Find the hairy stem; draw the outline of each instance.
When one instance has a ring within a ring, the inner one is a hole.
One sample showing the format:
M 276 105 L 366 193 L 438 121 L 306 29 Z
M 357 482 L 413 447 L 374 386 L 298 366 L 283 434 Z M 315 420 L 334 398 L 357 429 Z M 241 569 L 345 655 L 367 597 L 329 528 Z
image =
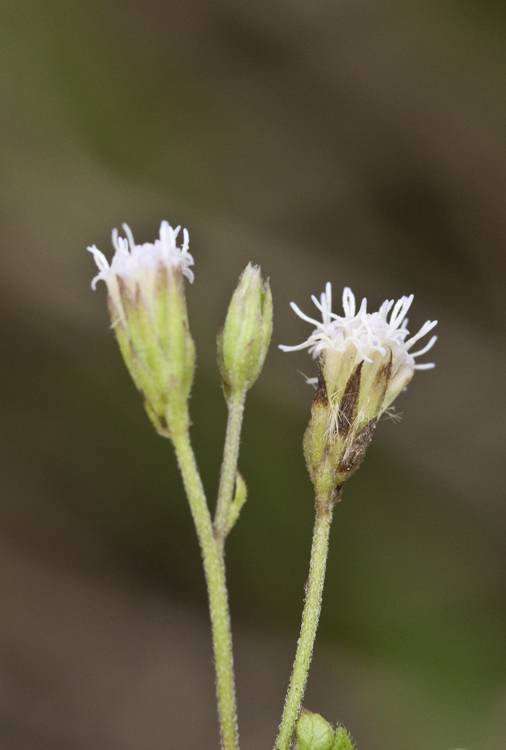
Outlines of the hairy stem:
M 217 503 L 214 524 L 215 531 L 218 537 L 223 540 L 228 532 L 229 514 L 233 496 L 240 441 L 240 436 L 243 418 L 246 391 L 233 391 L 228 404 L 228 416 L 227 427 Z
M 223 552 L 223 545 L 215 537 L 211 518 L 202 483 L 190 442 L 188 430 L 171 435 L 196 529 L 202 553 L 208 593 L 216 675 L 218 706 L 222 746 L 223 750 L 238 750 L 237 720 L 233 664 L 232 642 Z
M 320 614 L 328 549 L 328 544 L 333 508 L 333 504 L 329 502 L 321 502 L 317 497 L 316 508 L 316 513 L 311 554 L 309 578 L 307 584 L 305 604 L 302 619 L 301 628 L 290 684 L 286 699 L 279 732 L 275 746 L 275 750 L 289 750 L 306 684 Z

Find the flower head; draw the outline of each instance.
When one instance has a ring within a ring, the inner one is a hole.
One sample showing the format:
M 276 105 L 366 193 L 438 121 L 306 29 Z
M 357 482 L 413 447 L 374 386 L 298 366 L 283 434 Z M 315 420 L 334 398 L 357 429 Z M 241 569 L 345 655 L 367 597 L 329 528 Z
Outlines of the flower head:
M 293 301 L 291 306 L 298 316 L 317 327 L 305 342 L 296 346 L 279 346 L 284 351 L 293 351 L 307 348 L 313 358 L 330 359 L 335 363 L 344 359 L 348 370 L 362 362 L 366 365 L 371 365 L 391 356 L 392 360 L 389 393 L 383 405 L 385 409 L 408 383 L 416 370 L 426 370 L 435 367 L 434 363 L 416 363 L 416 358 L 428 352 L 437 340 L 437 336 L 432 336 L 426 345 L 416 352 L 411 351 L 413 345 L 430 332 L 436 325 L 438 321 L 426 321 L 417 334 L 410 336 L 407 326 L 408 322 L 406 315 L 415 295 L 401 297 L 395 304 L 393 300 L 384 301 L 378 312 L 368 313 L 365 297 L 357 312 L 355 298 L 350 288 L 345 287 L 343 294 L 344 317 L 332 312 L 332 293 L 331 284 L 327 283 L 319 301 L 313 294 L 312 300 L 322 314 L 322 323 L 304 314 Z M 307 381 L 316 384 L 316 377 Z
M 147 412 L 159 433 L 169 437 L 172 431 L 187 422 L 187 403 L 193 378 L 194 364 L 194 345 L 189 330 L 183 276 L 193 281 L 193 273 L 190 267 L 195 262 L 188 251 L 189 239 L 187 229 L 183 230 L 184 241 L 180 248 L 176 243 L 180 228 L 174 229 L 164 220 L 160 227 L 160 238 L 151 243 L 136 245 L 130 228 L 123 223 L 126 238 L 119 237 L 116 229 L 111 232 L 115 253 L 110 265 L 102 252 L 94 246 L 87 248 L 93 255 L 99 271 L 91 283 L 94 290 L 99 280 L 104 280 L 108 290 L 108 301 L 112 322 L 123 357 L 135 383 L 142 395 Z
M 322 322 L 305 315 L 293 301 L 291 306 L 298 316 L 315 326 L 308 339 L 300 345 L 279 347 L 285 351 L 306 349 L 319 361 L 320 375 L 307 381 L 318 385 L 309 436 L 306 440 L 306 457 L 313 468 L 330 452 L 334 457 L 334 473 L 340 483 L 356 469 L 362 460 L 378 419 L 410 381 L 415 371 L 433 368 L 433 363 L 417 363 L 415 359 L 430 350 L 438 337 L 432 336 L 426 345 L 417 351 L 412 351 L 413 346 L 433 329 L 438 321 L 427 321 L 415 335 L 409 336 L 407 314 L 414 296 L 402 297 L 396 302 L 387 299 L 376 312 L 368 313 L 365 298 L 357 311 L 354 294 L 346 287 L 343 294 L 344 316 L 332 312 L 332 286 L 329 282 L 319 301 L 314 295 L 312 300 L 322 315 Z

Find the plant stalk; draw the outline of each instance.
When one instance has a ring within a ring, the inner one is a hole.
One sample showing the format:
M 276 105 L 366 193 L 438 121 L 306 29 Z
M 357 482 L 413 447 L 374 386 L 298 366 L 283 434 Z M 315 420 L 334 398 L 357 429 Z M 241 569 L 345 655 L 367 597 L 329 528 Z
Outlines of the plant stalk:
M 321 501 L 317 496 L 316 505 L 316 514 L 312 545 L 309 577 L 306 590 L 306 596 L 302 619 L 301 628 L 290 684 L 286 699 L 278 736 L 275 745 L 275 750 L 289 750 L 306 685 L 320 614 L 328 549 L 329 535 L 333 511 L 333 504 L 326 499 Z
M 246 390 L 233 390 L 228 405 L 228 418 L 222 465 L 214 525 L 216 534 L 223 542 L 229 530 L 229 518 L 230 508 L 233 498 L 242 424 L 246 394 Z
M 231 629 L 223 550 L 223 544 L 214 535 L 212 522 L 203 487 L 187 429 L 171 435 L 202 552 L 208 594 L 216 675 L 216 682 L 221 738 L 222 750 L 238 750 L 238 739 Z

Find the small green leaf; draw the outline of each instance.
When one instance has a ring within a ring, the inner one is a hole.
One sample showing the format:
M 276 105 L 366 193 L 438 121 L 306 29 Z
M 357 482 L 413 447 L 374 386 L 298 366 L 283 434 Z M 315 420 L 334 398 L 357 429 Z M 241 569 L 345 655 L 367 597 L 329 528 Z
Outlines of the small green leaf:
M 247 499 L 247 488 L 244 479 L 238 470 L 236 470 L 236 474 L 235 493 L 233 501 L 230 507 L 229 513 L 228 530 L 230 530 L 235 524 L 238 518 L 240 512 Z
M 297 724 L 297 732 L 298 746 L 299 750 L 333 750 L 334 735 L 334 731 L 331 725 L 321 715 L 309 712 L 303 712 L 300 717 Z
M 340 725 L 336 732 L 334 743 L 331 750 L 354 750 L 354 746 L 352 741 L 348 733 L 344 727 Z

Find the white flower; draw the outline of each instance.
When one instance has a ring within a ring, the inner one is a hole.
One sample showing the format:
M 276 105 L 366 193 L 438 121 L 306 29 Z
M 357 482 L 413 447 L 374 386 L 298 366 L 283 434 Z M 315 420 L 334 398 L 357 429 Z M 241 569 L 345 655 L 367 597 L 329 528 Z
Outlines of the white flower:
M 177 247 L 176 242 L 180 227 L 174 229 L 164 220 L 160 227 L 160 238 L 151 243 L 136 245 L 130 228 L 123 223 L 126 238 L 119 237 L 116 229 L 111 233 L 115 252 L 110 265 L 102 252 L 94 246 L 87 248 L 93 255 L 100 272 L 92 281 L 93 290 L 100 279 L 106 282 L 108 293 L 108 304 L 112 323 L 124 360 L 137 387 L 141 393 L 147 413 L 160 434 L 169 437 L 174 430 L 186 429 L 188 421 L 187 405 L 193 378 L 195 359 L 194 345 L 189 328 L 183 275 L 193 282 L 193 273 L 190 267 L 195 262 L 188 251 L 189 239 L 187 229 L 183 230 L 184 241 L 181 247 Z
M 115 250 L 115 254 L 110 265 L 105 256 L 95 245 L 87 248 L 93 255 L 100 272 L 91 282 L 94 290 L 99 280 L 104 280 L 109 287 L 112 281 L 113 288 L 118 277 L 127 282 L 134 281 L 146 274 L 150 274 L 162 266 L 180 268 L 192 284 L 194 275 L 190 268 L 194 263 L 192 255 L 188 252 L 189 242 L 189 236 L 187 230 L 183 229 L 184 242 L 181 248 L 177 247 L 176 242 L 181 226 L 173 229 L 167 221 L 162 221 L 160 228 L 160 238 L 153 243 L 145 243 L 141 245 L 136 245 L 131 230 L 127 224 L 122 224 L 127 238 L 119 237 L 117 229 L 112 231 L 112 240 Z
M 292 351 L 307 348 L 315 359 L 327 350 L 344 353 L 351 348 L 357 350 L 353 359 L 356 365 L 361 360 L 367 363 L 372 363 L 378 353 L 384 358 L 390 349 L 392 356 L 392 370 L 394 375 L 399 369 L 422 370 L 434 368 L 434 363 L 417 364 L 414 359 L 430 351 L 438 336 L 433 336 L 423 348 L 415 352 L 410 351 L 414 344 L 434 328 L 438 321 L 427 321 L 416 335 L 409 337 L 406 315 L 415 295 L 401 297 L 395 304 L 393 300 L 386 300 L 380 307 L 379 312 L 367 313 L 367 299 L 363 299 L 360 308 L 356 311 L 355 298 L 350 288 L 345 287 L 343 294 L 344 317 L 332 312 L 332 296 L 331 283 L 326 283 L 326 290 L 321 296 L 320 302 L 313 294 L 312 300 L 322 314 L 322 323 L 304 314 L 293 301 L 291 307 L 299 317 L 315 326 L 314 330 L 306 341 L 296 346 L 279 345 L 283 351 Z
M 331 284 L 327 283 L 325 291 L 319 300 L 313 296 L 312 300 L 322 314 L 322 322 L 308 317 L 292 301 L 291 306 L 298 316 L 316 327 L 308 339 L 298 346 L 280 346 L 285 352 L 307 348 L 314 358 L 318 358 L 319 377 L 307 381 L 318 385 L 313 403 L 311 420 L 305 434 L 304 447 L 306 462 L 318 494 L 334 502 L 338 499 L 341 486 L 360 466 L 379 419 L 410 381 L 416 369 L 428 369 L 434 367 L 434 363 L 416 364 L 415 358 L 424 354 L 434 345 L 437 337 L 433 335 L 425 347 L 415 352 L 410 351 L 414 344 L 433 329 L 438 321 L 427 321 L 414 337 L 409 334 L 406 315 L 413 301 L 413 295 L 400 298 L 397 302 L 386 300 L 377 312 L 368 313 L 365 298 L 357 312 L 354 296 L 349 288 L 344 288 L 343 299 L 344 316 L 332 312 Z

